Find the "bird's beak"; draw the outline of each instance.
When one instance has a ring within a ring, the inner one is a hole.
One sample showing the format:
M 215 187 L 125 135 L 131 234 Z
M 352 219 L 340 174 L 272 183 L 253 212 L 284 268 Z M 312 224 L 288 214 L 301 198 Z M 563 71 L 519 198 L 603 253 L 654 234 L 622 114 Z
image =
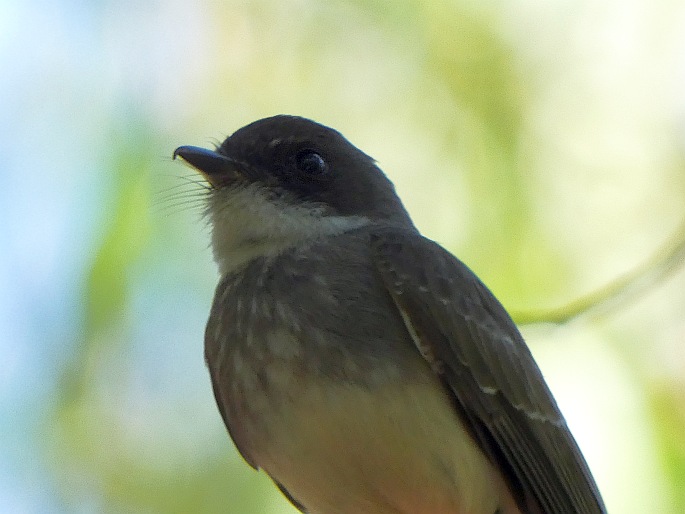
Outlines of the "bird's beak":
M 179 157 L 201 173 L 211 186 L 216 188 L 234 181 L 242 175 L 238 163 L 232 159 L 216 151 L 192 146 L 181 146 L 176 149 L 173 154 L 174 159 Z

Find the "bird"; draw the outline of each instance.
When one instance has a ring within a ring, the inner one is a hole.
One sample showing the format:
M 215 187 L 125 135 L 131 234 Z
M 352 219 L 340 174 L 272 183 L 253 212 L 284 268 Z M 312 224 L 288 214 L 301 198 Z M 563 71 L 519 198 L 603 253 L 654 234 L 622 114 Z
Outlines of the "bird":
M 418 231 L 388 178 L 373 159 L 352 144 L 340 132 L 301 116 L 277 115 L 252 122 L 233 133 L 214 149 L 180 145 L 172 154 L 199 172 L 207 183 L 206 214 L 211 230 L 211 246 L 220 276 L 205 331 L 204 354 L 219 412 L 238 451 L 251 467 L 265 471 L 297 510 L 311 514 L 590 514 L 607 512 L 590 469 L 518 328 L 499 301 L 467 265 Z

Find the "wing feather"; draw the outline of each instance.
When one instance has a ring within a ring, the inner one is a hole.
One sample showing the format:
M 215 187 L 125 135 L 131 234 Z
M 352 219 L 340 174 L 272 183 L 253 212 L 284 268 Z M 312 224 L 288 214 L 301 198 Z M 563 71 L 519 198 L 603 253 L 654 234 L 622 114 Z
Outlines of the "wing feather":
M 544 379 L 520 333 L 502 306 L 469 268 L 438 245 L 413 231 L 395 228 L 379 230 L 372 239 L 375 264 L 408 329 L 421 352 L 452 393 L 457 410 L 484 451 L 503 471 L 508 484 L 523 512 L 558 514 L 593 514 L 606 512 L 602 499 L 588 467 Z

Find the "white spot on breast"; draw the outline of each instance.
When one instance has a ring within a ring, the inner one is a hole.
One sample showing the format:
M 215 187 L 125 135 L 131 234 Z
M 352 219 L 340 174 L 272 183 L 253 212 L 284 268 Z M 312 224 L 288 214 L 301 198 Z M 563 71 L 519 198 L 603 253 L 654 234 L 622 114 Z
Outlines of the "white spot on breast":
M 262 299 L 259 310 L 259 315 L 266 321 L 270 321 L 272 318 L 272 314 L 271 303 L 265 299 Z
M 302 351 L 302 345 L 300 341 L 289 332 L 284 330 L 276 330 L 269 333 L 266 338 L 267 344 L 267 351 L 273 356 L 280 359 L 291 359 L 299 357 Z
M 283 302 L 276 301 L 274 306 L 277 314 L 280 318 L 282 320 L 288 320 L 289 318 L 287 310 L 287 308 Z
M 220 341 L 222 336 L 223 329 L 223 325 L 221 321 L 221 316 L 216 316 L 215 327 L 214 326 L 213 336 L 215 341 Z
M 229 296 L 231 291 L 231 287 L 228 285 L 224 285 L 223 290 L 220 297 L 222 304 L 226 302 Z
M 252 330 L 248 330 L 245 335 L 245 346 L 249 348 L 249 347 L 253 346 L 254 342 L 254 336 Z

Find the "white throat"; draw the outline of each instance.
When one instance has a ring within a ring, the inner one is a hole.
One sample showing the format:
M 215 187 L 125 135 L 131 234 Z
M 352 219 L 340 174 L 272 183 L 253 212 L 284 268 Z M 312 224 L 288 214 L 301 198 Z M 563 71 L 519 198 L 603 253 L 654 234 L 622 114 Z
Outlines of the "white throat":
M 275 256 L 300 243 L 338 234 L 355 229 L 370 223 L 370 219 L 359 216 L 338 216 L 328 214 L 324 208 L 311 204 L 299 206 L 278 198 L 270 198 L 271 193 L 262 187 L 252 184 L 243 187 L 214 191 L 209 200 L 207 214 L 212 224 L 212 244 L 214 257 L 222 276 L 235 270 L 256 258 L 262 257 Z

